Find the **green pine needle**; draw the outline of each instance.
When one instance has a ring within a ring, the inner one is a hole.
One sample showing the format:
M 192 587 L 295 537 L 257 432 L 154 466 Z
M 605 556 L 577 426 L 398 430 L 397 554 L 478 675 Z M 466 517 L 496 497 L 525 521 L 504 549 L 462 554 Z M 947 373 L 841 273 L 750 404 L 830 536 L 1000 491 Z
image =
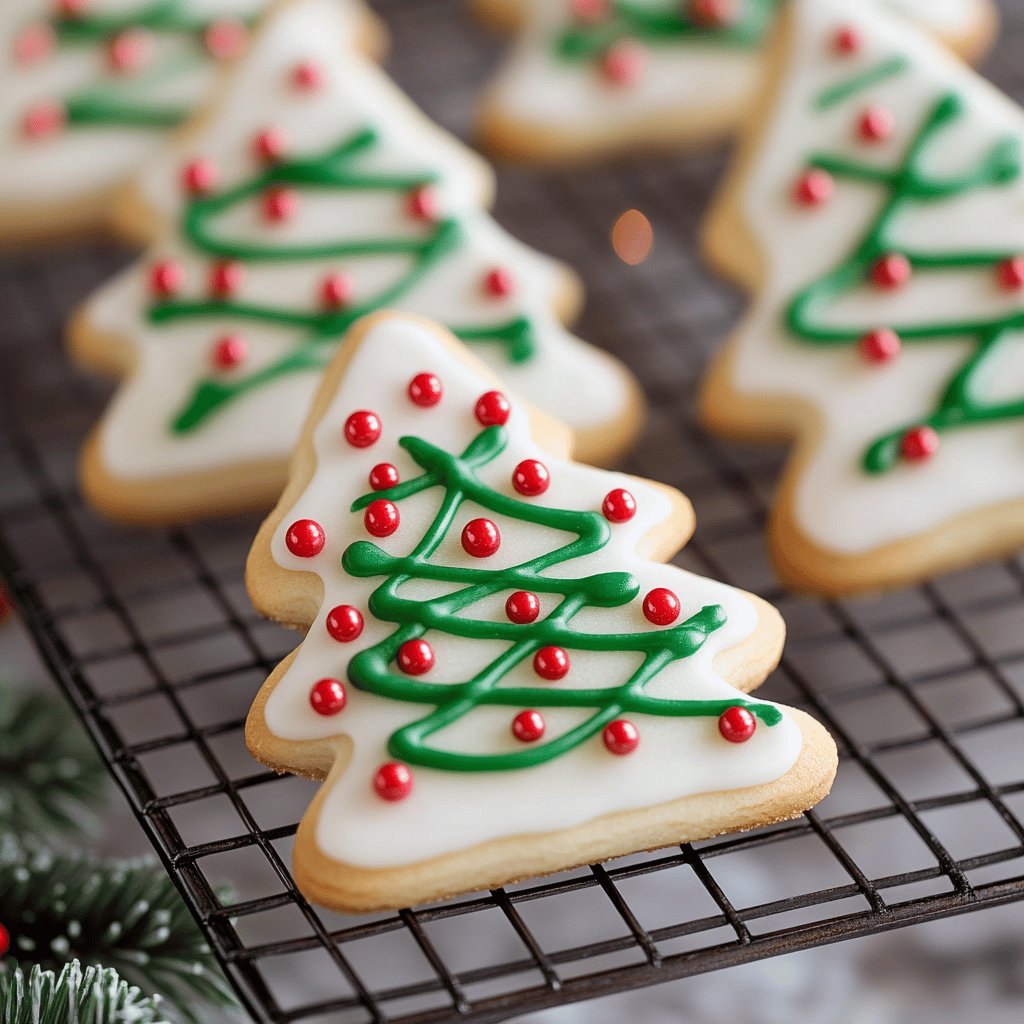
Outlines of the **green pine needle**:
M 78 835 L 96 832 L 95 811 L 105 796 L 107 784 L 107 772 L 65 702 L 54 695 L 22 691 L 0 684 L 0 835 L 17 836 L 21 841 L 39 840 L 52 842 L 57 835 Z
M 159 997 L 147 996 L 120 978 L 115 970 L 92 967 L 83 968 L 75 961 L 66 965 L 58 974 L 35 966 L 27 977 L 20 968 L 0 977 L 0 1024 L 169 1024 L 159 1006 Z

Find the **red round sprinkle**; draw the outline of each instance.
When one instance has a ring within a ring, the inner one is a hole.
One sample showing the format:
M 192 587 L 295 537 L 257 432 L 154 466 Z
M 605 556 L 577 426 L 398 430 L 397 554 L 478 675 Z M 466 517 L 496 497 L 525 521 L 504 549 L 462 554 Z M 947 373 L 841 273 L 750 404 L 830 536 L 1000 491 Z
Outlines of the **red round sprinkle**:
M 641 80 L 646 69 L 647 51 L 643 45 L 633 40 L 626 39 L 612 45 L 606 52 L 601 63 L 601 70 L 606 80 L 616 86 L 625 87 L 634 85 Z
M 656 625 L 666 626 L 671 624 L 677 620 L 681 612 L 681 604 L 676 594 L 671 590 L 664 588 L 654 588 L 645 596 L 643 603 L 643 612 L 648 621 Z
M 857 128 L 860 139 L 872 143 L 881 143 L 887 141 L 892 135 L 895 129 L 895 118 L 893 114 L 888 108 L 877 105 L 872 105 L 863 112 L 859 119 Z
M 633 753 L 639 745 L 640 737 L 638 730 L 632 722 L 624 719 L 619 719 L 610 723 L 605 728 L 602 735 L 603 741 L 609 752 L 618 756 L 623 756 Z
M 901 450 L 903 457 L 909 461 L 916 462 L 926 461 L 936 454 L 940 445 L 940 439 L 938 434 L 931 426 L 924 425 L 908 430 L 902 439 Z
M 67 111 L 64 105 L 58 101 L 44 101 L 35 105 L 26 111 L 22 120 L 22 130 L 26 136 L 37 139 L 51 136 L 59 132 L 65 126 L 67 119 Z
M 264 195 L 262 201 L 262 209 L 265 220 L 272 222 L 283 222 L 292 219 L 298 210 L 299 202 L 298 193 L 293 189 L 285 187 L 275 187 L 268 190 Z
M 689 14 L 693 22 L 705 28 L 722 28 L 732 24 L 737 20 L 739 12 L 736 0 L 690 0 L 689 7 Z
M 56 36 L 52 27 L 46 23 L 41 23 L 27 27 L 16 39 L 13 48 L 15 59 L 22 64 L 31 64 L 39 61 L 53 53 L 56 46 Z
M 216 59 L 225 60 L 233 58 L 239 55 L 245 47 L 247 36 L 247 29 L 241 21 L 226 19 L 217 22 L 209 26 L 204 33 L 204 43 L 209 53 Z
M 602 504 L 602 512 L 606 519 L 614 523 L 624 523 L 629 521 L 635 516 L 637 509 L 635 498 L 628 490 L 617 488 L 609 492 L 605 497 Z
M 228 334 L 217 341 L 211 354 L 211 361 L 216 368 L 222 370 L 230 370 L 240 365 L 246 358 L 248 351 L 248 345 L 245 338 L 238 334 Z
M 409 194 L 407 202 L 408 213 L 417 220 L 426 221 L 436 221 L 439 211 L 439 205 L 436 191 L 430 185 L 423 185 L 412 190 Z
M 298 557 L 311 558 L 319 555 L 325 546 L 326 538 L 325 532 L 319 523 L 310 519 L 300 519 L 291 525 L 286 534 L 286 545 L 289 551 Z
M 522 625 L 532 623 L 537 619 L 540 612 L 540 603 L 536 594 L 524 591 L 517 591 L 507 599 L 505 607 L 506 615 L 511 622 Z
M 216 185 L 217 175 L 216 168 L 211 160 L 200 158 L 190 161 L 184 168 L 182 174 L 182 183 L 188 192 L 198 195 L 209 193 Z
M 591 24 L 601 22 L 607 18 L 610 10 L 608 0 L 572 0 L 570 7 L 570 13 L 573 18 L 578 21 Z
M 879 364 L 889 362 L 899 355 L 901 348 L 901 339 L 895 331 L 887 328 L 881 328 L 872 331 L 862 337 L 859 343 L 859 349 L 862 356 L 866 361 Z
M 909 281 L 912 275 L 912 267 L 907 257 L 901 253 L 890 253 L 878 258 L 872 269 L 872 280 L 879 287 L 889 290 L 894 290 L 904 287 Z
M 286 154 L 288 150 L 288 139 L 283 129 L 276 126 L 271 126 L 258 133 L 253 142 L 253 151 L 260 160 L 267 162 L 273 162 L 280 161 Z
M 400 523 L 400 514 L 397 505 L 393 502 L 382 499 L 377 499 L 368 506 L 364 515 L 364 525 L 368 532 L 374 537 L 388 537 L 395 533 Z
M 320 295 L 323 305 L 329 308 L 340 308 L 346 306 L 351 302 L 354 292 L 354 285 L 352 279 L 348 274 L 341 272 L 333 272 L 326 277 L 321 284 Z
M 354 412 L 347 418 L 344 429 L 345 438 L 350 445 L 357 448 L 368 448 L 378 441 L 382 432 L 382 424 L 376 413 L 368 410 L 359 410 Z
M 834 192 L 835 182 L 833 176 L 826 171 L 818 168 L 812 168 L 801 176 L 794 189 L 794 196 L 796 203 L 809 208 L 821 206 L 830 200 Z
M 555 646 L 548 646 L 538 650 L 533 659 L 534 669 L 537 675 L 546 680 L 555 681 L 564 678 L 570 669 L 570 660 L 568 654 L 563 648 Z
M 3 957 L 10 950 L 10 935 L 6 927 L 0 924 L 0 957 Z
M 863 39 L 858 29 L 850 25 L 844 25 L 837 30 L 833 38 L 832 45 L 835 52 L 841 55 L 850 55 L 858 53 L 863 46 Z
M 143 29 L 131 28 L 118 33 L 109 43 L 108 58 L 111 68 L 118 73 L 136 73 L 152 60 L 154 49 L 153 37 Z
M 377 491 L 385 490 L 395 486 L 400 482 L 399 472 L 393 464 L 387 463 L 382 463 L 373 467 L 369 475 L 369 483 L 372 490 Z
M 544 734 L 546 726 L 543 716 L 535 710 L 525 710 L 516 715 L 512 723 L 512 734 L 518 740 L 525 743 L 537 742 Z
M 422 407 L 431 407 L 437 405 L 442 398 L 443 390 L 441 381 L 434 373 L 422 372 L 413 377 L 408 386 L 408 393 L 411 400 L 415 405 Z
M 1000 286 L 1007 291 L 1017 291 L 1024 288 L 1024 255 L 1017 255 L 1002 261 L 997 268 L 997 275 Z
M 307 91 L 315 91 L 323 86 L 325 79 L 323 68 L 314 61 L 304 61 L 295 65 L 292 71 L 292 81 L 297 88 Z
M 435 656 L 432 646 L 426 641 L 422 639 L 414 639 L 402 644 L 398 652 L 397 660 L 402 671 L 409 675 L 418 676 L 425 674 L 431 670 L 435 663 Z
M 338 642 L 347 643 L 352 642 L 360 636 L 364 627 L 364 620 L 360 610 L 350 605 L 338 605 L 330 611 L 326 619 L 326 626 L 328 634 Z
M 310 703 L 314 711 L 323 716 L 328 717 L 338 714 L 344 709 L 347 699 L 344 684 L 340 680 L 333 678 L 325 678 L 318 681 L 313 687 L 310 693 Z
M 511 406 L 507 398 L 500 391 L 490 391 L 485 393 L 477 400 L 474 411 L 477 419 L 483 426 L 503 425 L 507 422 L 511 412 Z
M 501 268 L 494 268 L 487 273 L 484 279 L 484 290 L 486 294 L 494 298 L 506 298 L 515 291 L 515 279 L 508 270 Z
M 390 762 L 385 764 L 378 770 L 373 779 L 373 788 L 379 797 L 388 802 L 398 802 L 407 798 L 413 790 L 414 780 L 411 770 L 405 765 L 399 762 Z
M 151 292 L 158 296 L 167 297 L 172 295 L 179 291 L 184 281 L 184 271 L 180 263 L 172 260 L 162 260 L 154 264 L 150 269 L 149 282 Z
M 245 276 L 245 268 L 240 262 L 225 260 L 214 265 L 210 274 L 210 290 L 218 298 L 228 298 L 236 294 L 244 282 Z
M 512 482 L 515 489 L 519 494 L 530 497 L 541 495 L 548 490 L 550 483 L 550 472 L 542 462 L 532 459 L 527 459 L 517 465 L 512 475 Z
M 756 718 L 748 709 L 738 706 L 734 706 L 725 711 L 719 718 L 719 731 L 723 738 L 732 743 L 742 743 L 748 741 L 754 734 L 756 730 Z
M 462 545 L 466 553 L 476 558 L 483 558 L 491 556 L 499 549 L 501 542 L 500 533 L 497 526 L 492 520 L 485 518 L 476 518 L 467 523 L 462 532 L 461 539 Z
M 56 8 L 59 16 L 67 18 L 78 18 L 85 15 L 90 5 L 90 0 L 57 0 Z

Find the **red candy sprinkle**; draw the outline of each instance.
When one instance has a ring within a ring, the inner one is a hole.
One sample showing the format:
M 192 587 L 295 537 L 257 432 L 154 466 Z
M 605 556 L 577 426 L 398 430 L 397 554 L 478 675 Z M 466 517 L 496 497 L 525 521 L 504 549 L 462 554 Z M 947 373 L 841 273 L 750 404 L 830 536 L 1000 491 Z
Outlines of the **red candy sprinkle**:
M 832 41 L 833 50 L 838 54 L 846 56 L 855 54 L 860 51 L 864 41 L 859 31 L 854 26 L 844 25 L 837 30 Z
M 57 0 L 56 8 L 59 15 L 66 18 L 76 18 L 84 16 L 88 9 L 89 5 L 89 0 Z
M 524 591 L 517 591 L 507 599 L 505 607 L 506 615 L 511 622 L 522 625 L 532 623 L 537 619 L 540 612 L 540 603 L 536 594 Z
M 342 272 L 335 272 L 328 275 L 321 284 L 320 295 L 323 305 L 329 308 L 340 308 L 346 306 L 351 302 L 354 292 L 354 285 L 350 276 Z
M 271 126 L 258 133 L 253 142 L 253 151 L 260 160 L 267 162 L 275 162 L 281 160 L 286 154 L 288 150 L 288 138 L 281 127 Z
M 912 275 L 912 267 L 906 256 L 901 253 L 889 253 L 878 259 L 871 270 L 872 281 L 879 287 L 889 290 L 895 290 L 903 287 L 908 283 Z
M 172 260 L 163 260 L 156 263 L 151 267 L 149 277 L 150 290 L 157 296 L 166 297 L 175 294 L 181 287 L 184 281 L 184 272 L 181 264 Z
M 310 703 L 314 711 L 325 717 L 336 715 L 344 709 L 347 699 L 344 685 L 340 680 L 333 678 L 325 678 L 318 681 L 313 687 L 310 693 Z
M 299 203 L 298 194 L 294 189 L 283 187 L 276 187 L 270 189 L 264 194 L 262 202 L 262 210 L 265 220 L 272 222 L 283 222 L 292 219 L 298 210 Z
M 325 546 L 326 536 L 320 524 L 310 519 L 300 519 L 291 525 L 286 534 L 286 545 L 289 551 L 297 557 L 310 558 L 319 555 Z
M 222 370 L 230 370 L 240 365 L 246 358 L 248 351 L 248 346 L 244 337 L 238 334 L 228 334 L 215 343 L 211 356 L 211 361 L 216 368 Z
M 393 464 L 387 463 L 382 463 L 373 467 L 369 475 L 369 483 L 372 490 L 377 491 L 385 490 L 395 486 L 400 482 L 399 472 Z
M 364 627 L 364 620 L 360 610 L 350 605 L 338 605 L 330 611 L 326 619 L 326 626 L 328 634 L 337 641 L 343 643 L 352 642 L 360 636 Z
M 507 398 L 500 391 L 490 391 L 485 393 L 477 400 L 474 411 L 478 422 L 485 426 L 495 425 L 500 426 L 507 422 L 511 412 L 511 406 Z
M 407 798 L 413 790 L 414 780 L 411 770 L 405 765 L 399 762 L 390 762 L 383 765 L 376 773 L 373 780 L 373 788 L 379 797 L 388 802 L 398 802 Z
M 744 707 L 734 706 L 725 711 L 719 718 L 719 731 L 723 738 L 732 743 L 742 743 L 747 741 L 753 736 L 756 729 L 756 720 L 753 714 Z
M 698 25 L 708 28 L 721 28 L 733 24 L 737 19 L 739 13 L 736 0 L 691 0 L 689 7 L 690 18 Z
M 13 49 L 14 55 L 17 61 L 22 64 L 31 64 L 39 61 L 53 53 L 56 45 L 56 36 L 51 26 L 45 23 L 40 23 L 29 27 L 20 34 L 15 41 Z
M 210 290 L 218 298 L 228 298 L 236 294 L 244 282 L 245 276 L 245 269 L 241 263 L 233 261 L 223 261 L 214 265 L 210 274 Z
M 223 20 L 210 25 L 204 34 L 204 42 L 208 51 L 214 58 L 222 60 L 230 59 L 239 55 L 245 47 L 247 36 L 247 29 L 243 23 L 233 20 Z
M 435 656 L 432 646 L 426 641 L 422 639 L 414 639 L 402 644 L 398 652 L 397 660 L 402 671 L 409 675 L 418 676 L 425 674 L 431 670 L 435 663 Z
M 3 957 L 10 950 L 10 935 L 7 929 L 0 923 L 0 957 Z
M 547 491 L 550 485 L 550 472 L 542 462 L 532 459 L 527 459 L 517 465 L 512 476 L 512 482 L 515 489 L 519 494 L 530 497 L 538 496 Z
M 866 361 L 879 364 L 889 362 L 899 355 L 901 348 L 901 339 L 895 331 L 887 328 L 881 328 L 872 331 L 862 337 L 859 343 L 859 349 L 862 356 Z
M 376 413 L 368 410 L 359 410 L 350 414 L 345 423 L 344 430 L 345 438 L 351 446 L 362 449 L 370 447 L 378 441 L 382 432 L 382 424 Z
M 422 407 L 431 407 L 437 405 L 442 398 L 443 390 L 441 380 L 433 373 L 423 372 L 413 377 L 408 387 L 408 393 L 411 401 L 416 405 Z
M 1024 255 L 1017 255 L 1009 258 L 1001 262 L 997 268 L 997 275 L 1000 286 L 1007 291 L 1017 291 L 1024 288 Z
M 858 134 L 863 141 L 874 143 L 881 143 L 888 140 L 895 129 L 895 118 L 891 111 L 885 107 L 874 105 L 867 108 L 862 114 L 858 122 Z
M 617 488 L 609 492 L 605 497 L 602 504 L 602 512 L 606 519 L 614 523 L 624 523 L 629 521 L 635 516 L 637 509 L 635 498 L 628 490 Z
M 633 723 L 624 719 L 619 719 L 608 724 L 603 731 L 602 737 L 604 744 L 610 753 L 619 756 L 623 756 L 633 753 L 639 745 L 640 739 L 639 732 Z
M 486 294 L 494 298 L 506 298 L 515 291 L 515 280 L 510 272 L 502 268 L 494 268 L 485 275 L 484 282 L 484 290 Z
M 208 193 L 215 187 L 217 178 L 216 168 L 212 161 L 200 158 L 189 162 L 184 168 L 182 174 L 182 182 L 186 190 L 192 194 L 199 195 Z
M 537 742 L 544 734 L 546 726 L 543 716 L 535 710 L 524 710 L 515 717 L 511 726 L 513 736 L 518 740 L 525 743 Z
M 643 612 L 648 621 L 656 625 L 666 626 L 671 624 L 677 620 L 681 611 L 681 604 L 676 594 L 671 590 L 664 588 L 654 588 L 645 596 L 643 603 Z
M 315 91 L 323 86 L 325 79 L 324 71 L 320 65 L 312 61 L 304 61 L 296 64 L 292 71 L 292 81 L 297 88 L 306 91 Z
M 904 458 L 909 461 L 916 462 L 926 461 L 936 454 L 940 445 L 940 439 L 938 434 L 931 426 L 923 425 L 907 431 L 902 440 L 901 451 Z
M 533 659 L 534 669 L 537 675 L 546 680 L 555 681 L 564 678 L 570 668 L 570 660 L 568 654 L 563 648 L 555 646 L 548 646 L 538 650 Z
M 136 73 L 152 60 L 154 45 L 152 36 L 144 30 L 133 27 L 116 35 L 109 44 L 108 57 L 111 68 L 118 73 Z
M 601 70 L 606 80 L 613 85 L 623 87 L 634 85 L 641 80 L 646 69 L 647 51 L 645 47 L 633 40 L 627 39 L 612 45 L 606 52 L 601 63 Z
M 31 138 L 38 139 L 56 134 L 66 125 L 67 113 L 65 106 L 58 101 L 43 101 L 27 110 L 22 119 L 22 127 L 24 134 Z
M 609 7 L 608 0 L 572 0 L 570 7 L 571 16 L 578 21 L 591 24 L 598 23 L 606 19 L 609 13 Z
M 417 220 L 426 221 L 432 221 L 436 220 L 439 210 L 438 200 L 436 191 L 430 185 L 424 185 L 412 190 L 409 194 L 407 202 L 408 213 Z
M 830 200 L 834 192 L 835 182 L 833 176 L 826 171 L 818 168 L 812 168 L 802 175 L 794 189 L 794 198 L 797 203 L 808 208 L 817 207 L 825 204 Z
M 467 523 L 462 532 L 461 539 L 462 545 L 466 553 L 476 558 L 483 558 L 491 556 L 499 549 L 501 542 L 500 533 L 497 526 L 492 520 L 485 518 L 476 518 Z
M 395 533 L 400 523 L 400 514 L 396 503 L 383 499 L 379 499 L 370 503 L 364 514 L 364 524 L 368 532 L 374 537 L 388 537 Z

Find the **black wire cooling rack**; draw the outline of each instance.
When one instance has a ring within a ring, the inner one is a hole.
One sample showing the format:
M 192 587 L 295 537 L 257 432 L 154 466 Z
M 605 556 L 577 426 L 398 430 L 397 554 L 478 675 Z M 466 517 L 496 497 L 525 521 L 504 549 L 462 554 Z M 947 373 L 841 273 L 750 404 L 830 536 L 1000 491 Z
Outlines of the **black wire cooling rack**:
M 794 599 L 777 590 L 761 546 L 764 512 L 782 455 L 722 444 L 703 434 L 693 419 L 693 393 L 709 345 L 727 333 L 741 303 L 701 270 L 695 247 L 697 226 L 723 161 L 714 154 L 569 175 L 503 171 L 499 217 L 522 237 L 582 269 L 591 295 L 581 334 L 627 358 L 647 388 L 652 410 L 648 431 L 628 469 L 679 486 L 694 499 L 701 526 L 682 563 L 763 594 L 782 608 L 791 629 L 786 659 L 763 693 L 808 709 L 829 727 L 844 756 L 835 792 L 799 821 L 756 832 L 647 854 L 431 906 L 360 918 L 329 914 L 307 904 L 294 887 L 288 863 L 296 823 L 313 787 L 261 769 L 245 752 L 242 731 L 249 700 L 295 637 L 256 618 L 244 595 L 241 566 L 257 520 L 237 519 L 166 532 L 129 531 L 104 524 L 82 504 L 74 483 L 76 452 L 110 392 L 71 370 L 60 352 L 60 325 L 76 302 L 128 255 L 102 246 L 7 257 L 0 265 L 3 401 L 0 446 L 0 568 L 51 671 L 74 704 L 253 1017 L 261 1021 L 481 1022 L 1024 898 L 1024 561 L 988 565 L 881 599 L 830 604 Z M 459 130 L 499 45 L 470 26 L 454 0 L 395 0 L 381 5 L 395 33 L 393 69 L 428 111 Z M 655 256 L 640 268 L 626 268 L 609 251 L 609 224 L 630 206 L 646 211 L 656 229 Z M 1013 45 L 1024 11 L 1008 12 L 1004 44 L 988 70 L 1008 89 L 1024 96 Z M 231 903 L 222 903 L 224 881 L 235 887 Z

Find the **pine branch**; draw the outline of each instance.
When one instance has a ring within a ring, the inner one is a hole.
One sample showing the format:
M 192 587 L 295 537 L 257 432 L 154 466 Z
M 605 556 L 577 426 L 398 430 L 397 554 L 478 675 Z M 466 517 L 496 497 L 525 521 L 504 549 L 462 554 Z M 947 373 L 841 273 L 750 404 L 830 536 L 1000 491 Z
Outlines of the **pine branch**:
M 106 794 L 107 773 L 88 740 L 64 702 L 50 695 L 0 686 L 0 835 L 12 835 L 24 840 L 39 839 L 53 842 L 55 835 L 91 833 L 96 830 L 95 810 Z
M 154 862 L 106 863 L 84 856 L 57 855 L 50 852 L 26 852 L 10 844 L 0 850 L 0 920 L 10 934 L 11 954 L 15 959 L 54 970 L 73 958 L 86 964 L 110 967 L 141 988 L 158 993 L 179 1009 L 185 1019 L 196 1020 L 192 1008 L 198 1003 L 221 1009 L 235 1006 L 234 998 L 197 926 L 167 875 Z
M 147 996 L 121 979 L 115 970 L 92 967 L 83 968 L 75 961 L 66 965 L 59 974 L 34 967 L 28 977 L 19 968 L 6 975 L 0 974 L 0 1024 L 169 1024 L 160 1009 L 158 997 Z

